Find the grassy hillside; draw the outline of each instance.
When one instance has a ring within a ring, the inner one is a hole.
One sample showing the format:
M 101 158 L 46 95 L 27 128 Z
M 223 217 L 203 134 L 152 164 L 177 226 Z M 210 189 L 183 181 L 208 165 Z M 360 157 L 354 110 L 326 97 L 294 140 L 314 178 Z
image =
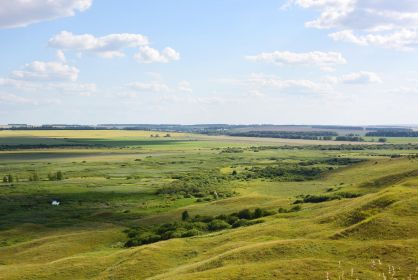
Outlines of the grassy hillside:
M 330 142 L 320 141 L 314 145 L 300 140 L 272 141 L 240 138 L 234 144 L 229 137 L 206 137 L 189 134 L 172 134 L 168 137 L 151 138 L 149 132 L 127 131 L 78 131 L 0 131 L 0 143 L 29 144 L 35 138 L 46 147 L 4 150 L 0 152 L 0 176 L 13 176 L 13 182 L 0 183 L 0 279 L 366 279 L 418 279 L 418 163 L 416 150 L 328 149 Z M 256 224 L 220 230 L 202 230 L 196 236 L 171 238 L 152 243 L 128 248 L 124 245 L 130 237 L 126 234 L 127 230 L 151 231 L 167 223 L 181 224 L 182 212 L 187 211 L 192 218 L 198 215 L 212 218 L 231 215 L 244 209 L 269 211 L 271 215 L 255 218 Z M 98 146 L 80 145 L 76 147 L 58 146 L 56 141 L 87 143 L 92 139 L 109 144 Z M 49 180 L 48 176 L 60 171 L 64 174 L 63 180 Z M 51 206 L 51 200 L 60 200 L 60 206 Z M 295 145 L 295 150 L 284 145 Z M 36 174 L 38 180 L 29 180 Z

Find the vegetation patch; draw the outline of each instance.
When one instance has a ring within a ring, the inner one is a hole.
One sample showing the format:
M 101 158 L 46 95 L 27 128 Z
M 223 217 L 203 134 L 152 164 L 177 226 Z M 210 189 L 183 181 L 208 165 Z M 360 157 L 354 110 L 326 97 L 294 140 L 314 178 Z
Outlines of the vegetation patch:
M 341 192 L 333 194 L 315 195 L 302 195 L 298 196 L 302 199 L 295 200 L 294 204 L 305 203 L 318 203 L 346 198 L 354 198 L 362 196 L 360 195 L 362 194 L 347 192 Z
M 142 228 L 138 227 L 129 229 L 124 231 L 127 235 L 128 239 L 125 244 L 125 247 L 130 247 L 143 245 L 157 242 L 162 240 L 166 240 L 174 238 L 179 238 L 190 237 L 216 231 L 253 225 L 264 222 L 258 219 L 275 213 L 271 211 L 264 210 L 260 208 L 256 208 L 255 210 L 244 209 L 238 212 L 229 215 L 207 216 L 196 215 L 193 218 L 189 216 L 188 210 L 182 213 L 181 221 L 177 221 L 172 223 L 166 223 L 161 225 L 157 225 L 149 228 Z

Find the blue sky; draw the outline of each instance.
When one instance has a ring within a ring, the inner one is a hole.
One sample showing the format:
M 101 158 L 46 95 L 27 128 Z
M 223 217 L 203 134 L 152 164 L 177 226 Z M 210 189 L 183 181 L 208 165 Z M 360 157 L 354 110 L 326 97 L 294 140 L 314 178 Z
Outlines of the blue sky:
M 418 99 L 418 58 L 416 50 L 418 43 L 418 2 L 411 0 L 397 1 L 396 5 L 391 0 L 301 0 L 285 1 L 219 0 L 203 1 L 181 0 L 141 0 L 109 1 L 87 0 L 22 0 L 12 1 L 0 0 L 0 108 L 0 123 L 87 123 L 261 123 L 284 124 L 403 124 L 416 123 Z

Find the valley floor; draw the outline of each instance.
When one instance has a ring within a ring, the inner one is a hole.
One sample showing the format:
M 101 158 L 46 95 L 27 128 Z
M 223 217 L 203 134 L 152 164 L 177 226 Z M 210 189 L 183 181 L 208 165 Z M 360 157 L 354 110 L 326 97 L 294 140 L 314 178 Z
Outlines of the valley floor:
M 14 150 L 0 151 L 0 175 L 7 178 L 0 186 L 0 279 L 248 279 L 406 279 L 418 279 L 418 150 L 371 146 L 366 149 L 351 149 L 346 145 L 298 140 L 294 143 L 240 138 L 237 142 L 229 138 L 174 134 L 169 137 L 151 138 L 151 132 L 96 132 L 88 137 L 88 132 L 20 132 L 3 134 L 0 130 L 1 144 L 22 145 Z M 270 215 L 253 219 L 258 223 L 216 230 L 206 229 L 191 237 L 173 235 L 167 239 L 131 247 L 124 246 L 129 239 L 128 230 L 152 232 L 164 224 L 182 225 L 182 214 L 186 211 L 192 218 L 198 215 L 219 219 L 245 209 L 253 211 L 258 207 Z M 25 147 L 28 143 L 46 145 L 41 147 Z M 59 206 L 50 205 L 52 200 L 61 201 Z M 56 179 L 57 172 L 62 172 L 64 178 Z

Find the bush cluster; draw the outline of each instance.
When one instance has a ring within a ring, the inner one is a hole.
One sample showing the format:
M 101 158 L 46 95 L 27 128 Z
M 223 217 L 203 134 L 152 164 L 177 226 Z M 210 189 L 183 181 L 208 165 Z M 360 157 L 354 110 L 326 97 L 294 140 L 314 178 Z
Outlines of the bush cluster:
M 326 169 L 322 167 L 310 166 L 301 166 L 298 164 L 286 164 L 284 165 L 271 166 L 261 167 L 254 167 L 250 169 L 245 175 L 246 179 L 251 179 L 264 178 L 277 180 L 282 181 L 302 181 L 311 180 L 318 177 L 321 173 L 325 171 Z
M 355 198 L 360 196 L 362 195 L 357 193 L 343 192 L 338 192 L 340 193 L 321 195 L 300 195 L 301 199 L 296 200 L 293 204 L 306 203 L 319 203 L 334 200 L 345 198 Z
M 218 231 L 231 228 L 236 228 L 260 223 L 263 221 L 257 219 L 274 214 L 273 212 L 261 209 L 262 208 L 257 208 L 254 210 L 244 209 L 238 212 L 227 215 L 211 216 L 205 216 L 197 215 L 192 218 L 187 211 L 182 212 L 181 221 L 159 225 L 148 229 L 142 228 L 132 228 L 125 231 L 129 240 L 125 243 L 125 247 L 138 246 L 157 242 L 161 240 L 166 240 L 174 238 L 181 238 L 194 236 L 210 232 Z
M 171 182 L 157 190 L 157 194 L 162 195 L 169 195 L 182 196 L 186 198 L 197 198 L 201 201 L 206 201 L 215 200 L 219 198 L 230 197 L 233 195 L 233 192 L 223 189 L 219 186 L 224 182 L 230 179 L 226 176 L 224 176 L 214 171 L 213 174 L 204 174 L 206 173 L 198 174 L 182 175 L 178 175 L 171 177 L 176 180 Z

